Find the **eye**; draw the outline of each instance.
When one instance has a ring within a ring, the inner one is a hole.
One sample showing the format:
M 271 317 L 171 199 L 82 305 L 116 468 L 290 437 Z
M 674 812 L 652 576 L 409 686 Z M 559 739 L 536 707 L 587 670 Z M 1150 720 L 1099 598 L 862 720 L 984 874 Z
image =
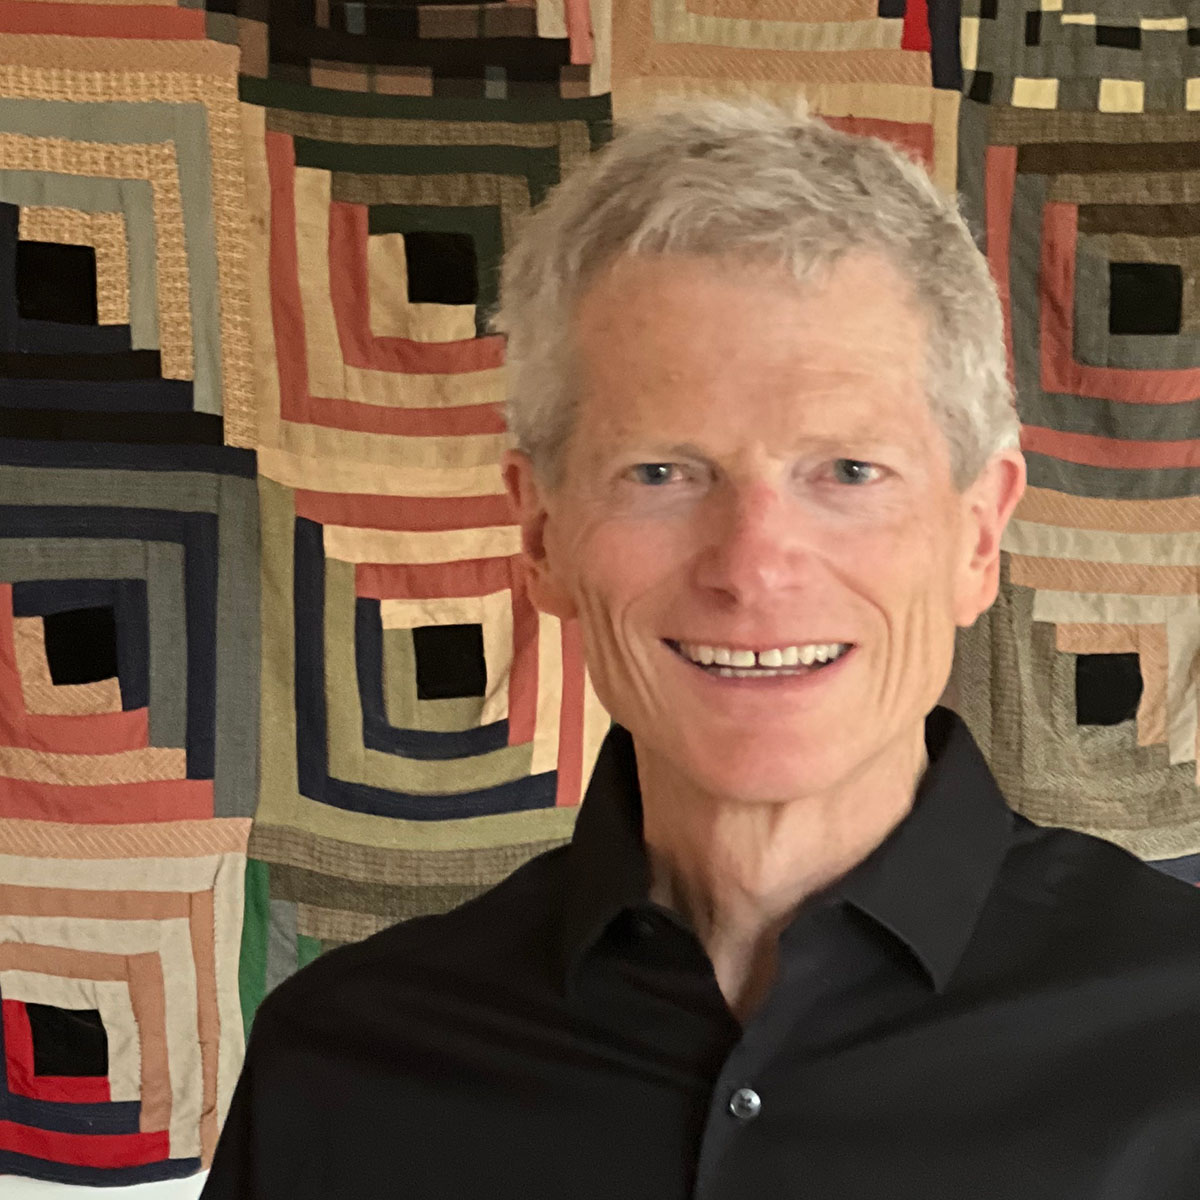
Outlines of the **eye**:
M 866 481 L 868 471 L 878 471 L 882 469 L 869 462 L 844 458 L 834 460 L 835 467 L 847 466 L 851 469 L 846 473 L 849 483 L 860 484 Z
M 629 474 L 636 482 L 653 487 L 669 483 L 680 477 L 681 471 L 677 464 L 669 463 L 640 463 L 630 468 Z

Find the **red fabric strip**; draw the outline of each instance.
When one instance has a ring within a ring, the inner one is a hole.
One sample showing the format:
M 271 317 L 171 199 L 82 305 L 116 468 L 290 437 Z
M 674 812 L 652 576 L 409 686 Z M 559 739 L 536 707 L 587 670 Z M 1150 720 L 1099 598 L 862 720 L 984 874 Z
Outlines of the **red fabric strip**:
M 206 37 L 204 11 L 152 5 L 125 6 L 45 3 L 40 0 L 5 0 L 0 6 L 0 33 L 11 33 L 113 38 L 202 40 Z
M 525 571 L 520 560 L 509 560 L 511 588 L 513 655 L 508 686 L 509 704 L 509 743 L 514 745 L 530 743 L 535 736 L 539 687 L 539 621 L 537 611 L 529 597 L 525 580 Z
M 561 623 L 562 649 L 562 686 L 557 774 L 556 806 L 577 806 L 581 801 L 584 699 L 584 663 L 581 632 L 577 621 L 571 620 Z
M 488 404 L 441 408 L 400 408 L 360 403 L 340 398 L 305 399 L 304 406 L 306 423 L 332 428 L 397 436 L 448 436 L 504 433 L 507 428 L 501 404 Z
M 27 1096 L 31 1095 L 33 1071 L 33 1056 L 32 1033 L 25 1004 L 15 1000 L 3 1000 L 0 1004 L 2 1013 L 5 1047 L 5 1056 L 8 1086 L 11 1091 Z
M 213 781 L 187 779 L 99 785 L 54 784 L 0 777 L 0 818 L 41 820 L 80 823 L 113 824 L 208 819 L 214 816 Z
M 514 524 L 506 496 L 498 494 L 474 497 L 431 498 L 319 492 L 299 490 L 294 493 L 296 514 L 324 525 L 332 524 L 356 527 L 405 531 L 452 531 Z
M 931 52 L 932 44 L 928 18 L 927 0 L 907 0 L 902 35 L 901 49 Z
M 1010 383 L 1015 380 L 1011 330 L 1010 252 L 1011 225 L 1018 155 L 1018 148 L 1014 146 L 988 146 L 985 159 L 985 193 L 987 256 L 1003 309 L 1005 339 L 1008 358 L 1008 370 Z
M 368 270 L 367 263 L 368 213 L 367 206 L 335 201 L 330 203 L 329 248 L 329 268 L 331 295 L 344 362 L 351 366 L 403 373 L 464 373 L 500 367 L 504 361 L 504 340 L 499 334 L 450 342 L 421 342 L 399 337 L 374 337 L 370 331 Z
M 1129 469 L 1188 468 L 1200 467 L 1200 439 L 1179 441 L 1135 441 L 1060 431 L 1047 428 L 1023 425 L 1021 431 L 1021 446 L 1023 450 L 1045 454 L 1061 460 L 1092 466 Z
M 109 1168 L 142 1165 L 165 1160 L 170 1156 L 169 1137 L 166 1131 L 130 1134 L 79 1134 L 48 1131 L 0 1119 L 0 1148 L 53 1162 Z
M 594 60 L 594 41 L 589 0 L 565 0 L 565 15 L 570 51 L 570 61 L 572 65 L 591 64 Z
M 879 138 L 908 151 L 928 168 L 932 167 L 934 151 L 933 125 L 921 123 L 910 123 L 880 119 L 856 117 L 840 117 L 822 116 L 822 120 L 835 129 L 854 135 Z
M 1040 302 L 1041 384 L 1044 390 L 1129 403 L 1166 404 L 1193 401 L 1200 395 L 1200 369 L 1137 370 L 1133 369 L 1086 366 L 1074 360 L 1074 334 L 1075 274 L 1079 208 L 1073 204 L 1050 202 L 1043 209 L 1041 265 L 1039 282 Z
M 356 569 L 356 592 L 359 596 L 379 599 L 392 598 L 428 599 L 450 597 L 482 596 L 508 588 L 511 580 L 509 558 L 494 558 L 431 564 L 357 564 Z

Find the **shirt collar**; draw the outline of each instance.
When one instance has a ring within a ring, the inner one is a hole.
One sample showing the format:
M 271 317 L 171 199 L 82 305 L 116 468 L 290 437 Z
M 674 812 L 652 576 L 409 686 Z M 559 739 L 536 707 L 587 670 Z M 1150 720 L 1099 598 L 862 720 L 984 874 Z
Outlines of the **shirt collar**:
M 926 717 L 925 738 L 929 763 L 917 789 L 912 809 L 885 840 L 823 895 L 851 903 L 908 947 L 923 967 L 936 991 L 943 992 L 967 945 L 1010 842 L 1014 817 L 967 726 L 953 710 L 937 705 Z M 568 857 L 568 877 L 561 921 L 561 946 L 565 985 L 570 993 L 579 963 L 617 914 L 648 901 L 649 869 L 642 836 L 642 808 L 632 736 L 615 723 L 603 744 L 577 820 Z

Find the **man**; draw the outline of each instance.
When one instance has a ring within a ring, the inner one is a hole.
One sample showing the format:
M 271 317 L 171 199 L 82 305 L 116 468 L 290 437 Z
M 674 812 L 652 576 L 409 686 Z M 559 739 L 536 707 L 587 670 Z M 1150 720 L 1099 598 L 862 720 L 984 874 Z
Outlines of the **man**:
M 616 724 L 602 751 L 570 845 L 537 857 L 492 891 L 446 915 L 414 920 L 321 959 L 273 992 L 261 1010 L 205 1196 L 265 1198 L 773 1200 L 1190 1200 L 1200 1193 L 1200 895 L 1104 841 L 1038 826 L 1009 811 L 962 720 L 937 703 L 949 678 L 956 627 L 969 626 L 997 597 L 1000 536 L 1026 485 L 995 289 L 961 219 L 919 168 L 884 146 L 761 106 L 702 105 L 639 125 L 556 190 L 506 259 L 499 327 L 509 335 L 512 427 L 519 446 L 503 464 L 536 603 L 580 624 L 590 673 Z

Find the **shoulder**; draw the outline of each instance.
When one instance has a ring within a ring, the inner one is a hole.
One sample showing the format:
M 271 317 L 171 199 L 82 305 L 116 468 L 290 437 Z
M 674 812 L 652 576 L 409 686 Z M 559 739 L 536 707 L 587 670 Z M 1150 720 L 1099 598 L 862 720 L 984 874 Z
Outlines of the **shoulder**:
M 449 912 L 408 918 L 360 942 L 329 951 L 290 977 L 268 994 L 254 1021 L 294 1027 L 308 1025 L 321 1013 L 320 1023 L 345 1025 L 385 1002 L 395 1011 L 407 1004 L 428 1008 L 462 993 L 497 987 L 534 989 L 544 982 L 556 941 L 554 921 L 569 844 L 538 854 L 496 885 Z
M 1108 969 L 1173 966 L 1195 986 L 1200 984 L 1200 889 L 1169 875 L 1112 842 L 1084 833 L 1059 827 L 1040 827 L 1016 814 L 1014 842 L 999 877 L 1000 908 L 1027 933 L 1051 943 L 1064 955 L 1086 954 Z

